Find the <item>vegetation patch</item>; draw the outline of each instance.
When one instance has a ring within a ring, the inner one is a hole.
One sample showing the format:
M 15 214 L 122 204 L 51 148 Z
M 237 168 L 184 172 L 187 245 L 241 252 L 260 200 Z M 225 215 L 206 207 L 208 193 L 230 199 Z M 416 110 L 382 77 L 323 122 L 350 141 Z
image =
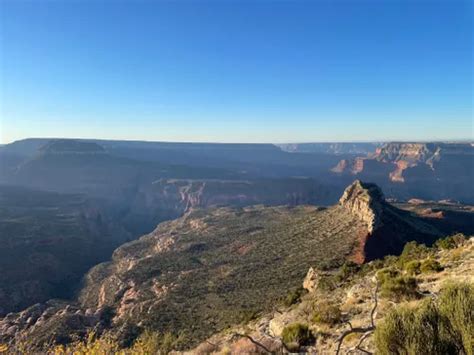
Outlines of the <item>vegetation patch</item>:
M 286 347 L 291 351 L 298 351 L 302 345 L 303 346 L 312 344 L 315 340 L 314 336 L 309 328 L 306 324 L 299 323 L 295 323 L 289 325 L 283 329 L 282 334 L 282 339 Z
M 407 243 L 404 248 L 402 254 L 398 258 L 398 266 L 403 269 L 405 268 L 405 264 L 409 263 L 415 260 L 423 259 L 433 254 L 433 249 L 429 248 L 423 244 L 419 244 L 414 241 Z
M 410 275 L 416 275 L 421 273 L 420 266 L 421 266 L 421 262 L 418 260 L 414 260 L 410 262 L 407 262 L 404 266 L 405 271 Z
M 377 327 L 375 333 L 375 343 L 379 354 L 462 354 L 473 355 L 474 315 L 474 286 L 464 283 L 450 284 L 442 290 L 437 300 L 428 299 L 413 307 L 405 305 L 398 307 L 391 311 Z
M 283 305 L 287 307 L 300 302 L 303 295 L 307 293 L 307 289 L 306 291 L 303 287 L 298 287 L 293 289 L 292 289 L 283 300 Z
M 463 234 L 459 233 L 445 238 L 440 239 L 436 241 L 435 246 L 440 249 L 444 249 L 448 250 L 450 249 L 454 249 L 464 244 L 466 240 L 466 238 Z
M 416 278 L 409 276 L 401 275 L 400 271 L 394 268 L 386 268 L 378 272 L 377 276 L 380 282 L 381 296 L 394 300 L 402 299 L 407 300 L 416 298 L 419 296 L 418 291 L 418 286 Z
M 334 325 L 341 322 L 341 311 L 338 305 L 330 303 L 324 302 L 318 302 L 314 307 L 314 311 L 312 319 L 316 323 L 331 325 Z
M 126 348 L 122 347 L 120 339 L 110 334 L 106 334 L 99 337 L 93 332 L 89 333 L 85 340 L 78 340 L 66 345 L 58 345 L 51 348 L 48 352 L 56 355 L 77 354 L 118 354 L 122 355 L 143 354 L 168 354 L 174 349 L 178 348 L 185 341 L 185 337 L 181 335 L 177 336 L 171 333 L 162 333 L 149 331 L 145 331 L 138 337 L 132 345 Z
M 427 258 L 427 259 L 421 262 L 420 269 L 421 273 L 430 273 L 439 272 L 443 270 L 443 268 L 440 263 L 432 258 Z

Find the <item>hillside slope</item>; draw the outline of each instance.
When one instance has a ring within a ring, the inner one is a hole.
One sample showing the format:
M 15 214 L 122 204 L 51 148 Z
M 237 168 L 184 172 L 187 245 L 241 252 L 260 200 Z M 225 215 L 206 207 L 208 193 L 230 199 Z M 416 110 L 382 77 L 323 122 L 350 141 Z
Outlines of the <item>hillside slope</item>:
M 469 284 L 474 291 L 474 236 L 447 249 L 439 248 L 428 249 L 419 246 L 409 249 L 399 258 L 392 257 L 370 263 L 361 268 L 351 266 L 327 272 L 311 268 L 301 284 L 305 289 L 301 296 L 294 298 L 292 305 L 277 305 L 272 311 L 257 319 L 214 335 L 187 353 L 189 354 L 218 354 L 222 352 L 236 353 L 287 353 L 293 344 L 293 351 L 314 354 L 368 354 L 377 353 L 374 331 L 383 327 L 387 316 L 404 307 L 413 310 L 422 308 L 429 301 L 436 302 L 444 289 L 454 284 Z M 407 278 L 414 280 L 413 287 L 393 289 L 387 287 L 387 281 L 383 279 L 388 270 L 396 270 Z M 311 334 L 308 343 L 299 346 L 288 342 L 287 329 L 303 329 L 307 326 Z M 474 340 L 474 315 L 472 311 L 474 304 L 474 298 L 464 300 L 467 310 L 467 316 L 463 321 L 471 325 L 470 333 L 471 345 Z M 430 354 L 440 353 L 427 350 L 431 334 L 429 319 L 425 319 L 427 329 L 422 330 L 422 337 L 426 339 L 424 353 Z M 403 339 L 402 322 L 387 334 L 394 339 Z M 410 266 L 417 262 L 438 266 L 433 268 L 426 268 L 413 272 Z M 401 347 L 405 344 L 401 342 L 394 345 L 386 354 L 405 353 Z M 467 352 L 458 350 L 452 354 L 464 354 Z M 332 285 L 328 285 L 328 280 L 334 281 Z M 462 240 L 458 235 L 453 237 Z M 436 325 L 440 326 L 438 318 Z
M 92 266 L 107 259 L 112 251 L 118 246 L 133 238 L 130 234 L 106 212 L 97 201 L 92 201 L 80 194 L 63 194 L 33 190 L 17 187 L 0 185 L 0 317 L 12 311 L 18 311 L 38 302 L 43 302 L 54 297 L 70 297 L 84 274 Z
M 355 181 L 345 192 L 338 205 L 329 208 L 303 207 L 271 207 L 221 208 L 191 211 L 181 218 L 160 224 L 154 232 L 120 247 L 115 251 L 111 262 L 98 265 L 88 273 L 77 304 L 68 305 L 53 303 L 33 307 L 18 314 L 8 315 L 0 324 L 1 334 L 4 340 L 25 337 L 37 345 L 51 340 L 68 342 L 73 334 L 83 334 L 92 328 L 108 330 L 118 335 L 126 345 L 145 329 L 186 334 L 190 346 L 227 327 L 247 320 L 262 312 L 266 312 L 291 289 L 298 286 L 310 266 L 321 268 L 334 268 L 349 260 L 360 263 L 375 256 L 373 246 L 384 246 L 384 252 L 399 252 L 407 240 L 434 241 L 441 233 L 420 219 L 387 204 L 378 186 Z

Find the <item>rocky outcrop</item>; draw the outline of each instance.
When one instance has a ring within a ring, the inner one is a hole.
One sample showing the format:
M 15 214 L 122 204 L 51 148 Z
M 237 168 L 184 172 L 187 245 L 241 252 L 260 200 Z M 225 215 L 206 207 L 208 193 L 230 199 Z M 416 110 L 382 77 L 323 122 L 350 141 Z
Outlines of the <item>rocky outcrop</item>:
M 317 270 L 316 270 L 312 267 L 310 267 L 306 276 L 303 282 L 303 288 L 307 290 L 309 292 L 314 292 L 318 286 L 320 278 L 320 276 Z
M 376 184 L 370 183 L 366 183 L 356 180 L 345 190 L 339 201 L 339 207 L 347 211 L 366 225 L 365 231 L 360 229 L 354 234 L 354 238 L 356 245 L 352 254 L 352 262 L 361 263 L 390 254 L 396 255 L 401 252 L 405 243 L 411 240 L 416 240 L 423 243 L 430 244 L 441 235 L 439 230 L 421 219 L 415 218 L 408 213 L 394 207 L 385 201 L 383 192 Z
M 371 233 L 381 224 L 381 215 L 383 211 L 382 205 L 385 203 L 383 194 L 381 190 L 376 184 L 364 183 L 359 180 L 357 180 L 346 189 L 339 201 L 339 205 L 340 205 L 349 211 L 367 224 L 368 232 Z
M 40 346 L 41 344 L 50 342 L 63 343 L 69 342 L 73 340 L 75 336 L 85 335 L 87 331 L 93 328 L 99 333 L 109 323 L 109 316 L 108 309 L 104 308 L 93 309 L 82 309 L 78 305 L 57 300 L 51 300 L 44 303 L 38 303 L 18 313 L 10 313 L 0 320 L 0 343 L 11 343 L 14 341 L 24 342 L 30 346 Z

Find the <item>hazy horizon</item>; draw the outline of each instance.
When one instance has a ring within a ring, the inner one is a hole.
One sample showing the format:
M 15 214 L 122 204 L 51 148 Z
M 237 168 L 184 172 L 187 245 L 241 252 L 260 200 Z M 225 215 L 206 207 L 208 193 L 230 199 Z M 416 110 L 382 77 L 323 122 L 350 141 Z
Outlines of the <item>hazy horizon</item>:
M 42 137 L 35 137 L 26 137 L 13 140 L 5 143 L 1 142 L 0 145 L 5 145 L 29 139 L 33 140 L 37 139 L 46 140 L 59 140 L 63 139 L 72 140 L 82 140 L 105 141 L 123 141 L 134 142 L 157 143 L 169 143 L 198 144 L 272 144 L 276 145 L 307 144 L 343 144 L 386 143 L 455 143 L 466 144 L 473 143 L 474 139 L 470 138 L 462 139 L 437 139 L 415 140 L 343 140 L 315 141 L 293 141 L 271 142 L 262 142 L 258 141 L 252 142 L 230 141 L 226 142 L 222 141 L 198 141 L 166 140 L 155 140 L 133 139 L 122 139 L 95 137 L 79 137 L 75 136 L 65 137 L 50 137 L 46 136 Z

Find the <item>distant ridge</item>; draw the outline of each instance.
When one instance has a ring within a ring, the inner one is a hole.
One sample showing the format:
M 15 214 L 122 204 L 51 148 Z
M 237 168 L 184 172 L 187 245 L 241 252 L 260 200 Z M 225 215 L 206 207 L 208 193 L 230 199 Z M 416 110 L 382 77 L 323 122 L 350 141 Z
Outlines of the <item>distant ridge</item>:
M 105 153 L 105 149 L 97 143 L 88 141 L 59 139 L 49 141 L 38 149 L 42 154 L 61 154 L 80 153 L 84 154 L 99 153 Z

